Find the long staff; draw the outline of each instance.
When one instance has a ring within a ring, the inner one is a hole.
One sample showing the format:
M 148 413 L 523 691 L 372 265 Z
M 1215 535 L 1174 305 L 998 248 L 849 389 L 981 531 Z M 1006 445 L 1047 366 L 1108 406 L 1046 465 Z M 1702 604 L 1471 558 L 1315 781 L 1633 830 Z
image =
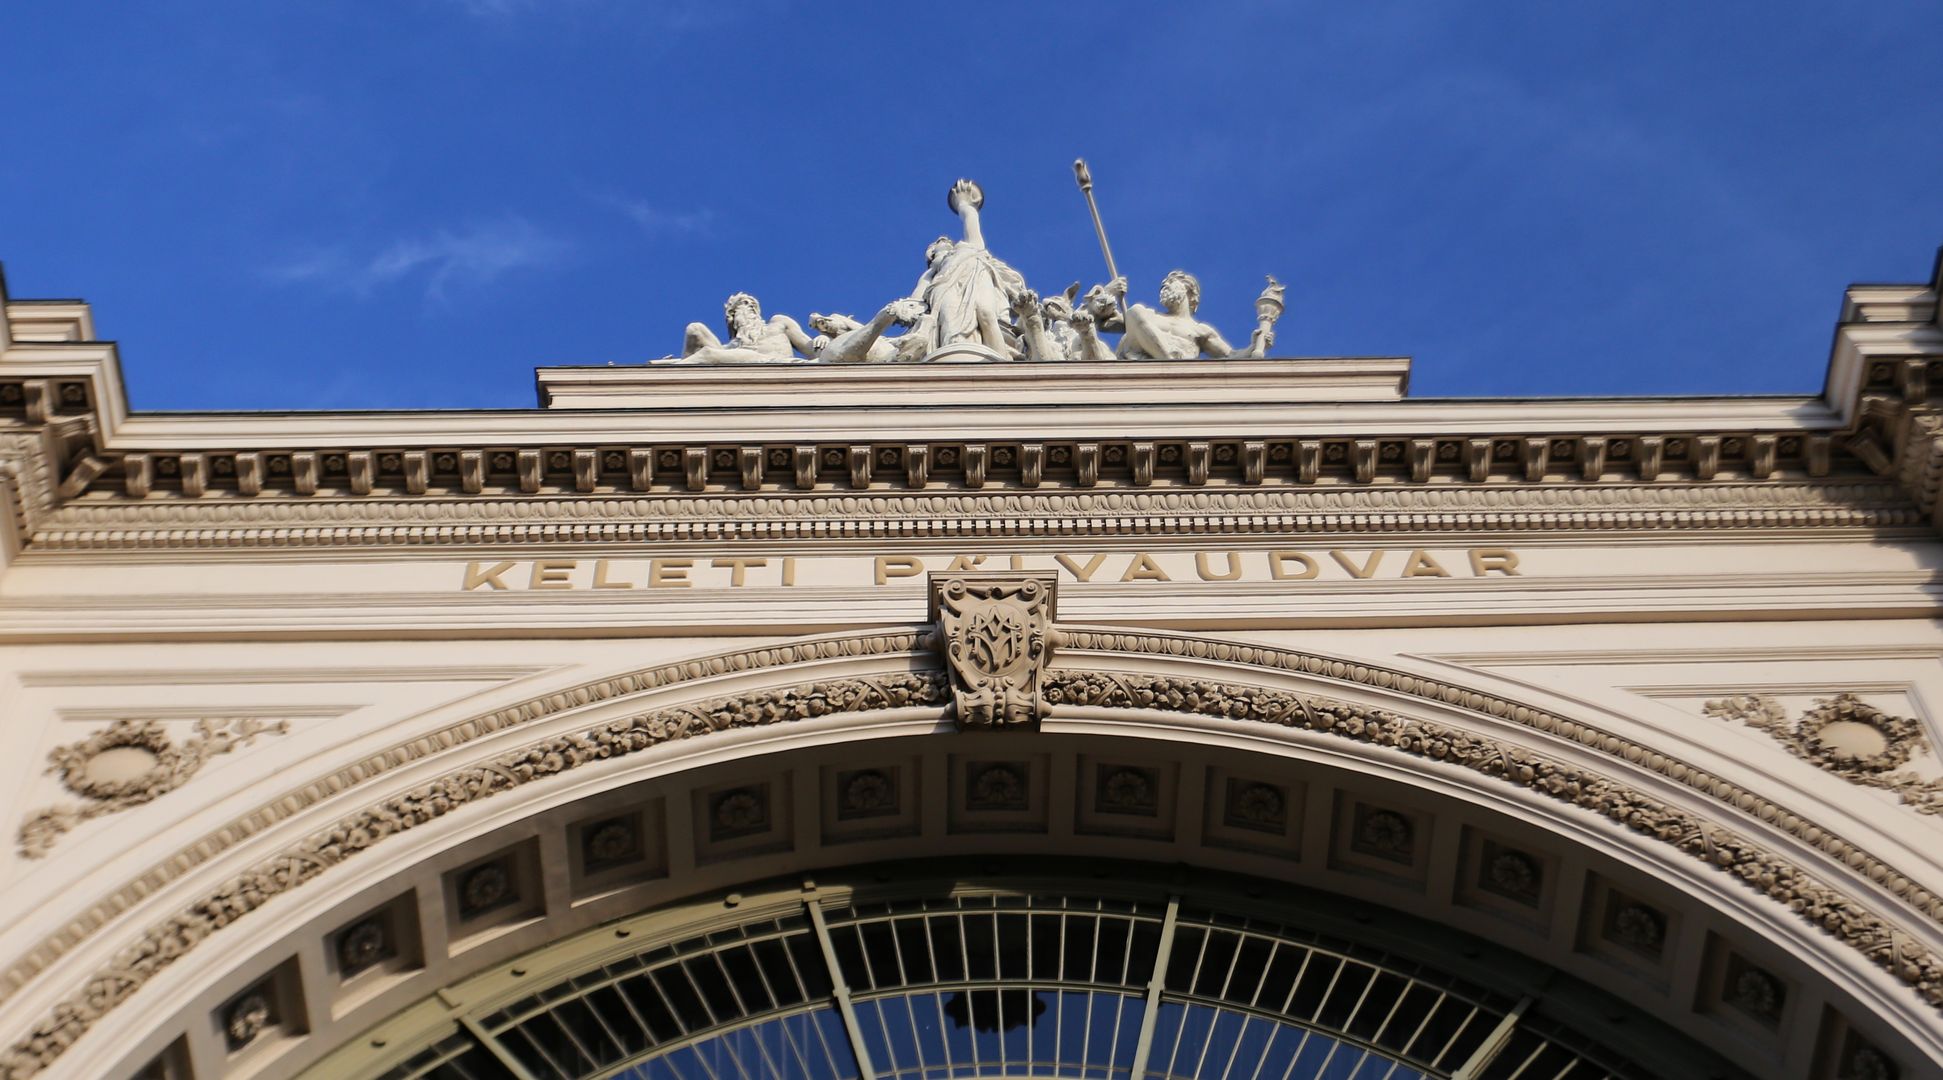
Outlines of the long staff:
M 1076 159 L 1073 166 L 1078 184 L 1087 202 L 1109 273 L 1109 281 L 1119 277 L 1115 263 L 1093 193 L 1093 180 L 1089 168 L 1083 159 Z

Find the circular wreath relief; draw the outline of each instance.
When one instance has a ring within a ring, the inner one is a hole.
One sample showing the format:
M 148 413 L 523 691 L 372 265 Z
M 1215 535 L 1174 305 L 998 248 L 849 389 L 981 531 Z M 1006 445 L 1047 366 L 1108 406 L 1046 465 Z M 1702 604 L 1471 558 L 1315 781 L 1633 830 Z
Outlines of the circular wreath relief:
M 53 770 L 58 772 L 62 785 L 75 795 L 100 801 L 115 801 L 137 796 L 155 797 L 180 783 L 182 756 L 159 722 L 121 721 L 85 740 L 57 748 L 49 755 Z M 116 779 L 90 775 L 97 758 L 116 750 L 131 750 L 148 754 L 153 763 L 134 775 Z
M 1846 693 L 1821 701 L 1801 718 L 1795 731 L 1803 755 L 1833 768 L 1875 773 L 1887 772 L 1907 764 L 1920 741 L 1920 727 L 1915 719 L 1887 714 Z M 1843 727 L 1859 727 L 1874 733 L 1881 740 L 1881 749 L 1866 753 L 1858 753 L 1830 741 L 1829 736 L 1839 734 Z
M 26 858 L 43 858 L 60 837 L 84 821 L 153 801 L 188 782 L 213 757 L 252 743 L 260 735 L 286 733 L 289 721 L 268 722 L 252 718 L 197 720 L 192 736 L 178 744 L 160 721 L 123 719 L 85 739 L 55 748 L 48 753 L 48 772 L 57 776 L 63 788 L 88 802 L 47 807 L 29 814 L 17 832 L 19 852 Z

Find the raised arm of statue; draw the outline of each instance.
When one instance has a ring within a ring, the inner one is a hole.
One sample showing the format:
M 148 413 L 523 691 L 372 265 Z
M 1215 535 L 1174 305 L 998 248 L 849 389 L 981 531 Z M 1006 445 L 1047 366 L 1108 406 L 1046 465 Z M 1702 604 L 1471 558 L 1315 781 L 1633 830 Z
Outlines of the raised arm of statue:
M 1026 359 L 1038 361 L 1054 361 L 1067 359 L 1066 353 L 1049 334 L 1041 300 L 1037 293 L 1028 288 L 1022 290 L 1012 298 L 1012 311 L 1025 345 Z
M 986 247 L 982 234 L 980 213 L 984 200 L 982 189 L 976 182 L 960 178 L 948 192 L 948 206 L 964 220 L 964 243 L 982 250 Z
M 1116 359 L 1115 351 L 1099 336 L 1096 316 L 1091 309 L 1083 307 L 1073 312 L 1069 321 L 1075 332 L 1074 360 L 1103 361 Z

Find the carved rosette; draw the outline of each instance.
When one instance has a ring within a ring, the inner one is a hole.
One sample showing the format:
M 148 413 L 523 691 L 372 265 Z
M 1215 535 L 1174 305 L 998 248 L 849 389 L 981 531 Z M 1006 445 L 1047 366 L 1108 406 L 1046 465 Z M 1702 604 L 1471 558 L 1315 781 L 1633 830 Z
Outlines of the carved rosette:
M 1049 574 L 967 572 L 931 578 L 931 614 L 948 668 L 958 728 L 1035 728 L 1045 708 L 1039 685 L 1051 656 L 1054 639 L 1056 576 Z

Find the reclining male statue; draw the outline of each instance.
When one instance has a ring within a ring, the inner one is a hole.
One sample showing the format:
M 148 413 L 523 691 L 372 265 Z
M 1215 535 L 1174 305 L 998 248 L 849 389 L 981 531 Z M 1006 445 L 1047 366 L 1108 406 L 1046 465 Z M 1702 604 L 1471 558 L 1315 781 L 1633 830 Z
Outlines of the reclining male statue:
M 924 314 L 923 301 L 905 297 L 887 304 L 867 325 L 847 315 L 811 313 L 809 323 L 821 335 L 814 340 L 816 359 L 827 362 L 854 363 L 858 362 L 881 363 L 896 359 L 902 338 L 886 338 L 882 336 L 892 325 L 911 326 Z
M 1116 353 L 1120 358 L 1191 359 L 1203 356 L 1217 358 L 1262 358 L 1273 345 L 1273 331 L 1259 326 L 1245 349 L 1235 349 L 1210 325 L 1194 318 L 1200 301 L 1200 284 L 1193 275 L 1178 269 L 1169 272 L 1160 283 L 1160 309 L 1137 303 L 1125 307 L 1125 331 Z M 1118 277 L 1104 287 L 1107 292 L 1124 303 L 1126 280 Z
M 815 343 L 796 321 L 785 315 L 776 315 L 764 321 L 758 300 L 751 294 L 739 292 L 727 298 L 724 307 L 726 327 L 730 336 L 727 342 L 721 341 L 710 328 L 699 322 L 687 324 L 681 361 L 693 363 L 795 363 L 814 355 Z

